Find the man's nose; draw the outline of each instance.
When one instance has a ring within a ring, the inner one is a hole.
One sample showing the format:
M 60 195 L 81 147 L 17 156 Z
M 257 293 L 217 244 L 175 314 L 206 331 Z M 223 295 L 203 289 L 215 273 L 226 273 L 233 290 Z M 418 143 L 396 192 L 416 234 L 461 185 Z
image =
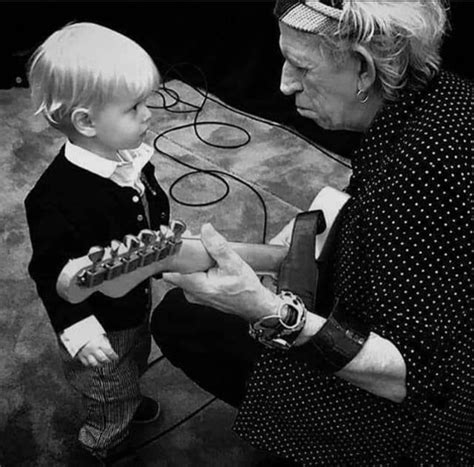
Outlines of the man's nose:
M 291 95 L 301 90 L 302 89 L 300 80 L 295 69 L 286 61 L 283 65 L 282 69 L 280 87 L 281 92 L 286 95 Z

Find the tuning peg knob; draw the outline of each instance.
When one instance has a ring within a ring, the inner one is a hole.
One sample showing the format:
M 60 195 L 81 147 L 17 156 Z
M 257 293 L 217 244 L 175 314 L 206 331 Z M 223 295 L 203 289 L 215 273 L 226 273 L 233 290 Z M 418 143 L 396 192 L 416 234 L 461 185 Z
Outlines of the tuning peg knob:
M 148 246 L 152 244 L 156 241 L 156 235 L 154 231 L 147 229 L 141 230 L 138 236 L 141 241 L 146 246 Z
M 170 227 L 166 225 L 160 225 L 160 230 L 161 238 L 166 240 L 167 239 L 172 238 L 174 234 Z
M 102 260 L 105 251 L 103 247 L 98 246 L 94 246 L 89 249 L 88 255 L 87 255 L 93 265 L 93 269 L 95 269 L 97 265 Z
M 118 241 L 120 240 L 112 240 L 110 246 L 110 251 L 112 260 L 113 260 L 118 256 L 121 245 L 122 247 L 122 242 Z
M 184 232 L 186 229 L 186 225 L 183 221 L 179 220 L 172 220 L 170 224 L 171 229 L 176 233 Z
M 140 247 L 140 239 L 133 235 L 129 234 L 124 237 L 124 241 L 123 242 L 127 248 L 129 252 L 132 252 L 136 250 Z
M 180 243 L 182 234 L 186 231 L 186 225 L 183 221 L 177 220 L 172 220 L 170 226 L 173 232 L 175 239 L 174 238 L 175 243 Z

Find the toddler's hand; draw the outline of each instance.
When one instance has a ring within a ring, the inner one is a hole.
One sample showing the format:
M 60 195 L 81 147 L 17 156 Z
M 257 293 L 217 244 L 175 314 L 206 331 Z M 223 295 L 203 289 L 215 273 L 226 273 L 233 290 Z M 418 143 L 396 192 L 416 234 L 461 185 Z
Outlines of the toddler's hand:
M 85 366 L 99 367 L 116 360 L 118 360 L 118 356 L 112 347 L 106 335 L 101 334 L 90 341 L 78 352 L 77 357 L 82 363 Z

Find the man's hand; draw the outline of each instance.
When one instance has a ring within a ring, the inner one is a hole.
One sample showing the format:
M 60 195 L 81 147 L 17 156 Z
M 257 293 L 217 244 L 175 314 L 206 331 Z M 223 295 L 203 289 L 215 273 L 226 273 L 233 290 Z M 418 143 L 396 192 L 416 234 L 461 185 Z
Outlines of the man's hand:
M 109 340 L 103 333 L 90 341 L 78 352 L 77 357 L 82 363 L 84 366 L 91 367 L 99 367 L 116 360 L 118 360 L 118 356 L 112 347 Z
M 237 315 L 248 321 L 253 321 L 263 316 L 275 313 L 279 302 L 279 298 L 263 286 L 255 273 L 248 264 L 243 261 L 237 253 L 233 251 L 225 239 L 209 224 L 203 224 L 201 231 L 201 240 L 208 253 L 216 261 L 216 266 L 205 272 L 199 272 L 191 274 L 167 273 L 162 274 L 164 279 L 180 287 L 184 290 L 186 298 L 191 302 L 206 305 L 228 313 Z

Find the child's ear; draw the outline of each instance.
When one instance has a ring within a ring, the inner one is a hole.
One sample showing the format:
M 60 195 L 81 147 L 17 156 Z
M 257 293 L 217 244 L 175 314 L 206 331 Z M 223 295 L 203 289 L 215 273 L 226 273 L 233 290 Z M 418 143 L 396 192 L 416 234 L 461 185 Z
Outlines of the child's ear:
M 71 116 L 71 123 L 76 131 L 84 136 L 88 137 L 92 137 L 96 135 L 96 131 L 90 114 L 90 110 L 86 108 L 77 108 L 72 111 Z

